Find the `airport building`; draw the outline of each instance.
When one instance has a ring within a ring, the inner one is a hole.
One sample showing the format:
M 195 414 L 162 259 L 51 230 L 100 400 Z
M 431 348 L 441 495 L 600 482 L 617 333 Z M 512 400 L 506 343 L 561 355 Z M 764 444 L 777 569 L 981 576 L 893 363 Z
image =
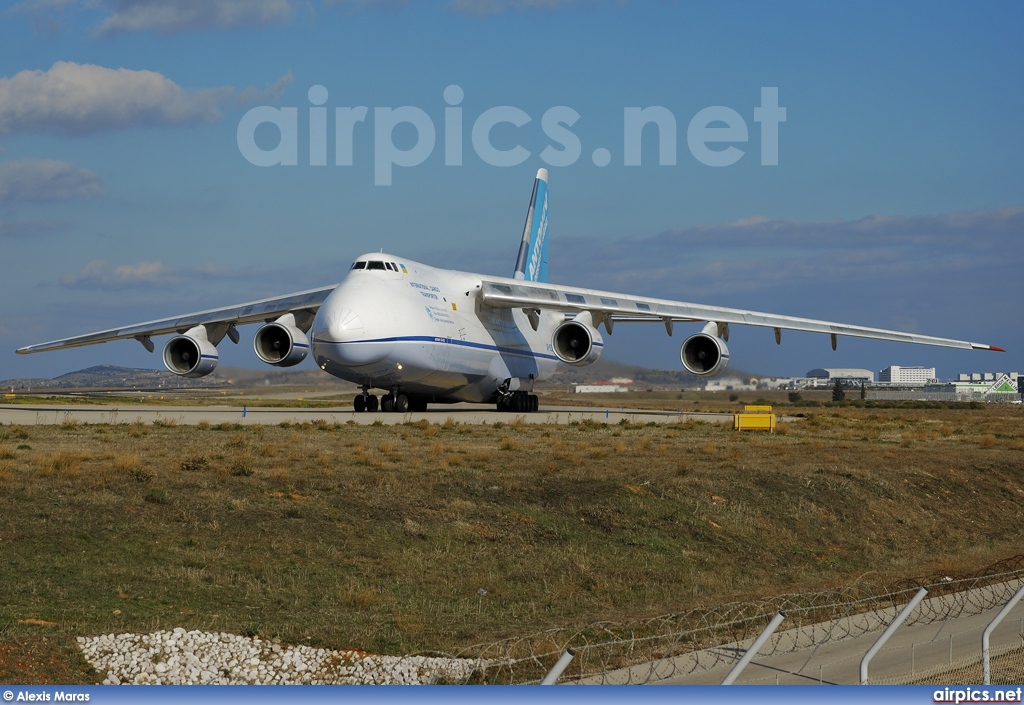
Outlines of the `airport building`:
M 578 394 L 585 393 L 611 393 L 626 392 L 630 391 L 630 387 L 623 385 L 617 385 L 604 383 L 598 384 L 587 384 L 575 385 L 574 389 L 574 393 Z
M 574 386 L 574 393 L 598 393 L 621 392 L 628 392 L 634 383 L 634 379 L 628 378 L 617 377 L 606 381 L 601 381 L 590 384 L 579 384 Z
M 807 372 L 808 387 L 830 387 L 834 385 L 835 380 L 839 379 L 845 386 L 859 386 L 863 384 L 872 384 L 874 380 L 874 373 L 870 370 L 854 368 L 818 368 Z
M 905 366 L 893 365 L 879 372 L 879 382 L 897 385 L 917 386 L 921 387 L 925 385 L 936 381 L 936 369 L 917 366 Z
M 999 395 L 1020 396 L 1019 373 L 1015 372 L 1006 373 L 996 372 L 988 373 L 958 374 L 958 379 L 947 383 L 937 383 L 926 386 L 926 391 L 952 393 L 969 400 L 976 397 L 988 397 L 992 395 Z
M 993 372 L 960 374 L 956 380 L 943 383 L 933 381 L 923 386 L 886 389 L 868 389 L 867 394 L 868 399 L 937 401 L 1018 403 L 1022 402 L 1019 372 Z

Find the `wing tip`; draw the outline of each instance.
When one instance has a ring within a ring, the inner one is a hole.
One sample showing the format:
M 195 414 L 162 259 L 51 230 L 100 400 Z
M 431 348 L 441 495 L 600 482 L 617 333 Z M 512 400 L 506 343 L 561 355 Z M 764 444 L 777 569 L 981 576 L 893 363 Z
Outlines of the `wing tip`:
M 988 346 L 990 350 L 998 352 L 1006 352 L 1006 350 L 1000 347 L 994 346 Z

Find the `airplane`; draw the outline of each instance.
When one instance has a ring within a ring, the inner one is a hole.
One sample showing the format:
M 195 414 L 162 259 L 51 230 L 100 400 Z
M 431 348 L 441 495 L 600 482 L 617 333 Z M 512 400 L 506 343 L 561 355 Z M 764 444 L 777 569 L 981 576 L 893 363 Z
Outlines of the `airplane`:
M 175 334 L 163 347 L 163 363 L 170 372 L 185 377 L 201 377 L 212 372 L 220 361 L 217 347 L 225 337 L 238 344 L 238 325 L 262 323 L 254 338 L 254 352 L 262 362 L 282 368 L 300 364 L 309 354 L 323 371 L 363 387 L 352 403 L 355 412 L 377 412 L 379 399 L 372 391 L 382 390 L 379 409 L 386 412 L 426 411 L 428 403 L 494 403 L 498 411 L 535 412 L 539 408 L 534 386 L 552 375 L 561 363 L 582 367 L 600 359 L 604 346 L 601 326 L 609 336 L 617 323 L 659 323 L 671 337 L 675 323 L 705 323 L 701 330 L 685 338 L 680 349 L 681 366 L 696 376 L 709 377 L 725 370 L 731 358 L 727 344 L 731 324 L 772 328 L 778 344 L 783 329 L 829 334 L 834 350 L 840 335 L 966 349 L 1005 351 L 992 345 L 809 319 L 557 285 L 547 282 L 549 202 L 547 169 L 537 171 L 513 276 L 509 278 L 442 269 L 381 252 L 358 256 L 341 284 L 27 346 L 15 352 L 26 354 L 129 339 L 138 340 L 151 354 L 155 349 L 152 336 Z

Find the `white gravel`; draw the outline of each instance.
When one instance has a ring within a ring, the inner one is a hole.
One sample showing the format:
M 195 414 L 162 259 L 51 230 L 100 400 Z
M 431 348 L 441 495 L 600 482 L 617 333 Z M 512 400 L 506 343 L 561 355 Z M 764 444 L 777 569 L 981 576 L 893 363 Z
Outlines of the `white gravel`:
M 127 634 L 78 637 L 77 641 L 85 657 L 98 672 L 105 675 L 103 684 L 421 684 L 464 681 L 482 663 L 478 660 L 414 656 L 404 657 L 374 655 L 356 651 L 337 651 L 301 646 L 290 646 L 232 634 L 191 631 L 177 628 L 172 631 L 160 631 L 145 635 Z

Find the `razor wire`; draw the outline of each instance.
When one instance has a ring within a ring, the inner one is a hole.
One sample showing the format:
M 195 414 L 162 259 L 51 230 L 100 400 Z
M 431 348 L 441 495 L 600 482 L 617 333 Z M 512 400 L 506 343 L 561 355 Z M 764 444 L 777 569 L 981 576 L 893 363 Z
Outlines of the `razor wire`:
M 470 646 L 446 655 L 477 660 L 478 668 L 463 682 L 501 684 L 538 683 L 568 647 L 576 654 L 562 682 L 610 684 L 639 684 L 663 681 L 734 663 L 778 611 L 787 613 L 786 630 L 775 633 L 759 652 L 761 656 L 790 653 L 860 636 L 886 627 L 921 586 L 929 589 L 929 596 L 912 613 L 905 625 L 931 624 L 981 613 L 1006 603 L 1024 582 L 1024 553 L 966 575 L 937 574 L 890 583 L 871 573 L 850 583 L 814 593 L 793 593 L 751 601 L 736 601 L 709 608 L 699 607 L 676 613 L 629 621 L 602 621 L 575 628 L 556 628 L 521 637 Z M 1018 658 L 1012 650 L 997 657 L 1011 669 Z

